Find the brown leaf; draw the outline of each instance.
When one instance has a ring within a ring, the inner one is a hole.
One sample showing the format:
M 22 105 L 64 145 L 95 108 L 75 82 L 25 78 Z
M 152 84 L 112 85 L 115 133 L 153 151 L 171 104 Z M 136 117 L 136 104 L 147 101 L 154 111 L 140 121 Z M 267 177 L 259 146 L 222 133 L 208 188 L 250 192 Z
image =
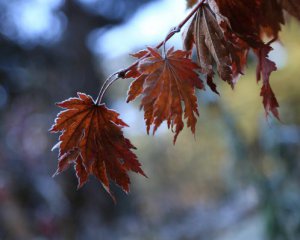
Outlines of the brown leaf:
M 184 45 L 187 50 L 191 50 L 195 43 L 199 64 L 201 68 L 201 73 L 206 75 L 207 84 L 213 91 L 218 93 L 216 89 L 216 85 L 213 81 L 213 65 L 216 64 L 218 73 L 221 78 L 226 81 L 232 86 L 236 83 L 238 78 L 243 72 L 246 65 L 248 52 L 252 48 L 257 54 L 259 61 L 257 72 L 258 80 L 262 74 L 263 82 L 261 93 L 267 116 L 271 112 L 275 117 L 279 118 L 278 109 L 278 103 L 269 83 L 269 77 L 272 71 L 276 70 L 275 64 L 268 59 L 269 46 L 261 40 L 261 31 L 276 38 L 280 29 L 280 24 L 284 22 L 281 8 L 277 0 L 268 0 L 264 1 L 260 0 L 251 1 L 247 0 L 211 0 L 200 8 L 188 27 L 184 39 Z
M 247 58 L 250 48 L 249 44 L 246 42 L 235 33 L 232 30 L 226 22 L 221 22 L 220 26 L 221 26 L 224 32 L 225 38 L 227 44 L 227 48 L 230 53 L 232 63 L 231 67 L 233 80 L 233 84 L 236 84 L 237 80 L 239 79 L 240 75 L 244 73 L 245 67 L 246 69 Z
M 278 34 L 281 29 L 281 24 L 284 24 L 284 20 L 282 7 L 278 1 L 279 0 L 263 0 L 261 4 L 260 9 L 261 15 L 259 21 L 261 27 L 261 31 L 267 35 L 268 36 L 274 38 L 278 38 Z
M 257 81 L 263 80 L 263 86 L 262 86 L 260 95 L 263 97 L 263 104 L 265 109 L 266 115 L 267 116 L 268 116 L 270 112 L 278 119 L 279 119 L 279 115 L 278 110 L 279 105 L 277 100 L 273 92 L 269 82 L 270 75 L 272 72 L 277 70 L 276 65 L 276 64 L 269 59 L 268 60 L 268 55 L 269 53 L 272 49 L 272 47 L 266 44 L 265 46 L 255 51 L 259 61 L 257 67 Z
M 191 51 L 195 42 L 194 31 L 195 18 L 194 18 L 190 21 L 189 21 L 187 26 L 184 30 L 182 35 L 183 43 L 183 49 L 186 51 Z
M 212 91 L 218 94 L 217 88 L 213 81 L 214 74 L 213 67 L 213 59 L 208 48 L 205 43 L 205 39 L 204 35 L 200 34 L 199 30 L 200 30 L 195 24 L 194 26 L 195 36 L 197 36 L 195 39 L 198 61 L 201 68 L 201 72 L 206 75 L 206 81 L 208 85 Z M 199 18 L 194 18 L 197 19 Z
M 145 175 L 141 168 L 136 156 L 131 150 L 136 148 L 123 135 L 121 128 L 127 126 L 119 117 L 118 113 L 107 108 L 104 104 L 97 106 L 91 97 L 82 93 L 78 93 L 78 97 L 69 99 L 57 104 L 60 107 L 66 109 L 58 114 L 54 124 L 50 130 L 52 132 L 61 132 L 58 145 L 59 151 L 59 158 L 57 174 L 67 169 L 70 164 L 75 164 L 75 168 L 78 181 L 78 187 L 82 187 L 88 179 L 88 175 L 94 175 L 102 184 L 105 189 L 112 195 L 109 185 L 109 178 L 117 184 L 126 192 L 128 192 L 130 182 L 128 174 L 128 170 Z
M 282 6 L 287 12 L 295 17 L 299 20 L 300 20 L 300 1 L 298 0 L 281 0 L 282 4 Z
M 257 17 L 260 16 L 260 10 L 261 0 L 215 0 L 219 8 L 220 12 L 223 16 L 227 17 L 230 23 L 230 25 L 233 31 L 241 36 L 245 37 L 247 40 L 251 35 L 250 40 L 255 36 L 259 36 L 260 32 L 259 22 L 257 21 Z
M 151 55 L 139 61 L 138 70 L 141 73 L 136 75 L 136 79 L 131 85 L 128 94 L 127 102 L 131 101 L 140 95 L 142 95 L 141 106 L 144 110 L 144 116 L 146 123 L 148 134 L 152 124 L 154 126 L 153 133 L 154 133 L 163 121 L 167 121 L 168 127 L 174 128 L 175 135 L 174 138 L 174 144 L 179 133 L 183 128 L 184 124 L 182 119 L 182 115 L 184 112 L 184 118 L 186 118 L 188 127 L 190 127 L 194 134 L 197 119 L 195 115 L 198 115 L 197 103 L 197 99 L 195 95 L 195 88 L 203 89 L 204 87 L 196 71 L 200 68 L 188 58 L 189 52 L 179 50 L 175 51 L 171 48 L 167 53 L 165 57 L 162 57 L 158 51 L 152 48 L 147 48 Z M 182 101 L 185 107 L 183 111 L 182 107 Z
M 214 74 L 213 69 L 213 65 L 216 64 L 219 75 L 223 80 L 227 82 L 233 87 L 239 77 L 244 71 L 249 50 L 251 46 L 259 47 L 263 45 L 260 39 L 256 36 L 251 34 L 244 39 L 232 29 L 229 19 L 221 13 L 218 4 L 221 6 L 224 12 L 223 1 L 216 1 L 212 0 L 200 8 L 193 19 L 188 26 L 183 36 L 184 48 L 191 51 L 194 43 L 196 45 L 198 61 L 201 68 L 201 72 L 206 75 L 207 83 L 212 90 L 216 93 L 216 85 L 212 83 Z M 225 6 L 225 10 L 231 9 L 230 4 Z M 240 2 L 237 2 L 237 6 L 240 6 Z M 251 44 L 248 43 L 249 40 Z
M 201 8 L 200 8 L 191 22 L 188 27 L 185 34 L 183 35 L 184 47 L 187 50 L 191 50 L 194 43 L 196 46 L 198 61 L 201 68 L 201 72 L 206 75 L 207 82 L 213 91 L 217 92 L 216 89 L 215 84 L 213 84 L 213 78 L 214 74 L 213 69 L 213 64 L 216 64 L 218 73 L 221 78 L 232 86 L 233 86 L 233 79 L 231 67 L 232 64 L 230 49 L 227 45 L 225 37 L 223 30 L 218 21 L 215 14 L 212 11 L 208 4 L 203 4 Z M 218 19 L 224 19 L 226 18 L 218 17 Z
M 281 24 L 284 24 L 283 12 L 280 4 L 278 0 L 215 0 L 219 8 L 221 14 L 227 17 L 233 30 L 238 34 L 254 48 L 260 38 L 261 33 L 265 33 L 269 36 L 276 39 L 281 28 Z

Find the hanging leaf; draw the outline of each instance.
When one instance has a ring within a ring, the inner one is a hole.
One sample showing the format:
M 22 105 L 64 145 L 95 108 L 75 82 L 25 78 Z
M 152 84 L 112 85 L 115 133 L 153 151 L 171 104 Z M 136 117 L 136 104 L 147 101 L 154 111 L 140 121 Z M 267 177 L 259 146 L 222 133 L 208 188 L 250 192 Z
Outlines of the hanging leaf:
M 196 15 L 195 30 L 197 51 L 199 58 L 200 63 L 204 58 L 207 62 L 203 66 L 207 67 L 209 63 L 209 56 L 205 56 L 208 52 L 208 50 L 217 66 L 217 70 L 220 77 L 231 85 L 233 86 L 232 79 L 231 63 L 230 54 L 226 45 L 225 37 L 219 24 L 215 16 L 208 5 L 204 5 L 201 9 Z M 200 56 L 203 54 L 204 56 Z M 212 72 L 212 66 L 211 69 Z
M 197 53 L 198 61 L 201 68 L 201 72 L 206 75 L 207 83 L 213 91 L 217 93 L 216 86 L 213 81 L 214 73 L 213 66 L 216 65 L 217 71 L 220 78 L 229 83 L 233 87 L 236 80 L 244 67 L 246 63 L 246 58 L 249 46 L 240 44 L 242 41 L 235 35 L 230 32 L 230 26 L 228 26 L 228 20 L 218 12 L 214 13 L 208 4 L 204 4 L 198 11 L 193 19 L 188 26 L 183 36 L 184 48 L 190 51 L 195 43 Z M 216 12 L 218 9 L 218 5 L 211 3 Z
M 88 179 L 88 175 L 94 175 L 100 181 L 107 192 L 113 197 L 110 189 L 109 178 L 120 186 L 125 192 L 129 191 L 130 180 L 128 175 L 128 171 L 133 171 L 145 175 L 141 168 L 136 156 L 131 149 L 136 149 L 129 140 L 124 137 L 121 128 L 127 126 L 119 117 L 118 113 L 107 108 L 104 104 L 97 106 L 91 97 L 83 93 L 78 93 L 78 98 L 70 98 L 62 102 L 57 104 L 60 108 L 67 109 L 58 114 L 54 124 L 49 131 L 54 132 L 62 132 L 59 138 L 59 142 L 55 147 L 59 147 L 59 156 L 57 174 L 67 169 L 71 164 L 75 164 L 76 174 L 79 182 L 78 187 L 82 187 Z
M 279 105 L 277 100 L 270 85 L 269 79 L 272 72 L 277 70 L 276 65 L 275 63 L 271 61 L 268 57 L 269 52 L 272 50 L 272 47 L 268 45 L 263 46 L 265 47 L 259 49 L 255 51 L 259 61 L 257 67 L 257 81 L 260 81 L 262 79 L 263 83 L 260 94 L 263 98 L 263 104 L 265 109 L 266 115 L 267 116 L 268 116 L 270 112 L 278 119 L 279 119 L 279 115 L 278 110 Z

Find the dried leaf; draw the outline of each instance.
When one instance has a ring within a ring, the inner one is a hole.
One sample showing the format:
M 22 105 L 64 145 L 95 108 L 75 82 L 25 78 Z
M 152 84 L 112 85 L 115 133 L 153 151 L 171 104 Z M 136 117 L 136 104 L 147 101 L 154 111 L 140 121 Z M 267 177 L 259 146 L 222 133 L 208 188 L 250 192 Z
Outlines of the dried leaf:
M 263 80 L 263 86 L 261 92 L 261 96 L 263 96 L 263 103 L 267 113 L 272 112 L 275 117 L 279 118 L 278 113 L 278 103 L 272 90 L 269 83 L 269 77 L 272 71 L 276 70 L 275 64 L 267 58 L 270 50 L 263 42 L 260 37 L 262 30 L 271 36 L 277 37 L 280 26 L 283 22 L 282 10 L 276 0 L 268 0 L 264 1 L 260 0 L 253 1 L 239 0 L 211 0 L 200 8 L 188 28 L 184 38 L 184 44 L 186 49 L 191 50 L 193 45 L 196 45 L 197 54 L 201 72 L 206 75 L 207 84 L 213 91 L 218 93 L 216 89 L 216 85 L 213 81 L 213 65 L 216 64 L 219 76 L 233 87 L 239 77 L 243 72 L 246 65 L 247 57 L 248 53 L 251 48 L 257 53 L 259 60 L 257 70 L 258 80 L 262 74 Z M 263 11 L 269 12 L 269 14 L 263 13 Z
M 263 80 L 263 86 L 262 86 L 260 95 L 263 97 L 263 104 L 265 109 L 266 115 L 267 116 L 268 116 L 270 112 L 278 119 L 279 119 L 279 115 L 278 110 L 279 105 L 277 100 L 273 92 L 269 82 L 270 75 L 272 72 L 277 70 L 276 65 L 276 64 L 269 59 L 268 60 L 268 55 L 271 50 L 272 50 L 272 46 L 266 45 L 265 46 L 255 51 L 257 56 L 259 60 L 257 67 L 257 81 Z
M 213 82 L 214 73 L 213 66 L 216 64 L 219 76 L 233 87 L 240 75 L 242 74 L 246 64 L 246 59 L 250 46 L 233 32 L 230 26 L 228 19 L 219 12 L 218 6 L 215 1 L 210 1 L 209 4 L 205 4 L 200 8 L 187 28 L 185 34 L 183 35 L 184 49 L 191 50 L 194 43 L 196 46 L 198 61 L 201 68 L 201 73 L 206 75 L 207 83 L 211 90 L 217 93 L 216 86 Z
M 206 81 L 211 90 L 218 94 L 220 93 L 217 90 L 216 86 L 213 81 L 214 74 L 213 67 L 213 59 L 211 54 L 210 53 L 208 48 L 205 43 L 205 37 L 199 33 L 199 28 L 197 28 L 194 24 L 196 38 L 195 39 L 197 48 L 197 55 L 199 64 L 201 68 L 201 72 L 206 75 Z
M 188 23 L 187 27 L 184 30 L 182 35 L 183 43 L 183 49 L 186 51 L 191 51 L 195 42 L 194 31 L 195 18 L 194 18 Z
M 218 92 L 216 90 L 215 84 L 213 84 L 213 78 L 214 74 L 213 69 L 213 64 L 216 63 L 218 73 L 221 78 L 232 86 L 233 86 L 232 77 L 230 52 L 228 52 L 227 43 L 226 43 L 224 34 L 221 27 L 218 22 L 216 16 L 207 4 L 203 4 L 203 5 L 198 11 L 188 27 L 185 34 L 183 35 L 184 47 L 187 50 L 191 50 L 194 44 L 196 45 L 197 55 L 199 64 L 201 68 L 201 72 L 206 75 L 207 82 L 208 84 L 214 92 Z

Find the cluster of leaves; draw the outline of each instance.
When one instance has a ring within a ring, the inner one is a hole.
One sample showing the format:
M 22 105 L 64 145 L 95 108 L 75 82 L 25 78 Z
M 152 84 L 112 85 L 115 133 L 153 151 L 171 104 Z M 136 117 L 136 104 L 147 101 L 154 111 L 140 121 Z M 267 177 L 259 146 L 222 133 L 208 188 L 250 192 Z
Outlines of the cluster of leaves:
M 270 113 L 279 118 L 278 110 L 279 106 L 269 81 L 270 75 L 276 69 L 276 65 L 267 56 L 272 49 L 271 43 L 278 39 L 278 34 L 284 21 L 284 10 L 300 20 L 300 2 L 296 0 L 209 0 L 205 1 L 187 0 L 188 7 L 195 6 L 192 12 L 179 26 L 175 31 L 170 33 L 164 41 L 155 48 L 148 48 L 132 55 L 138 60 L 129 67 L 116 73 L 118 78 L 134 78 L 128 92 L 127 103 L 141 96 L 140 108 L 144 110 L 144 117 L 148 133 L 153 125 L 153 134 L 164 120 L 175 134 L 174 144 L 178 135 L 184 126 L 183 117 L 194 134 L 198 113 L 196 89 L 205 90 L 205 83 L 214 92 L 219 94 L 214 79 L 216 74 L 233 88 L 243 72 L 246 65 L 248 52 L 252 50 L 256 55 L 258 60 L 257 69 L 257 82 L 262 81 L 261 94 L 267 117 Z M 136 156 L 131 150 L 136 148 L 124 136 L 121 128 L 127 126 L 119 117 L 118 113 L 107 108 L 101 101 L 103 90 L 96 102 L 88 95 L 79 92 L 77 98 L 71 98 L 56 105 L 66 110 L 59 113 L 50 132 L 61 132 L 58 143 L 55 147 L 59 148 L 58 173 L 64 171 L 71 165 L 75 165 L 75 169 L 79 182 L 78 187 L 84 186 L 89 176 L 94 174 L 111 196 L 110 179 L 121 187 L 125 192 L 129 191 L 130 180 L 128 176 L 128 170 L 145 175 Z M 165 50 L 165 42 L 175 34 L 190 18 L 189 23 L 183 36 L 184 50 Z M 195 47 L 197 56 L 197 62 L 192 62 L 192 52 Z M 266 43 L 262 40 L 267 37 L 272 40 Z M 162 54 L 158 50 L 162 45 L 164 48 Z

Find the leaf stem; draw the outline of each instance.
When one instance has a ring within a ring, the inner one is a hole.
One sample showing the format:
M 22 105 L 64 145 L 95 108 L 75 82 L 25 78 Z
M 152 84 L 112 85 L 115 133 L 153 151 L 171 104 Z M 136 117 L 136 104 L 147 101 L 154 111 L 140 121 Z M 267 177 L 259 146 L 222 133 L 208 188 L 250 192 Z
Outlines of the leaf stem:
M 112 78 L 118 74 L 119 73 L 114 73 L 108 77 L 102 85 L 97 98 L 96 101 L 96 105 L 99 105 L 100 104 L 103 97 L 105 90 L 106 92 L 107 86 L 110 86 L 110 82 L 115 80 Z
M 197 11 L 204 3 L 207 0 L 203 0 L 199 2 L 189 14 L 179 25 L 172 30 L 171 31 L 163 41 L 158 44 L 155 48 L 159 49 L 161 47 L 171 38 L 177 33 L 181 31 L 181 29 L 189 20 Z M 118 71 L 117 73 L 121 79 L 122 78 L 123 78 L 128 71 L 133 67 L 137 65 L 139 61 L 135 61 L 134 63 L 125 69 Z M 149 57 L 150 54 L 148 54 L 144 56 L 144 58 Z
M 97 102 L 98 106 L 100 104 L 102 100 L 105 93 L 112 84 L 118 80 L 119 80 L 119 77 L 115 77 L 117 78 L 112 79 L 103 90 L 102 93 L 99 98 Z

